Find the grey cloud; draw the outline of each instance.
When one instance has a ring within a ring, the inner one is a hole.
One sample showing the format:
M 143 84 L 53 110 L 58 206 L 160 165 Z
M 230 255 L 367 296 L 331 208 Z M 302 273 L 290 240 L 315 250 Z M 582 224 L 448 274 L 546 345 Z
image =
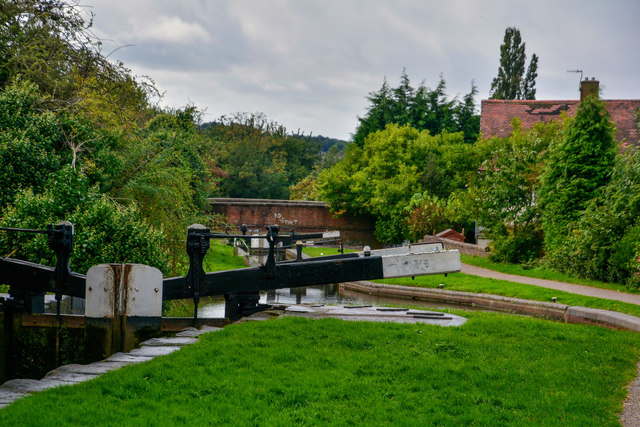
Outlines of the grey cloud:
M 596 1 L 459 0 L 441 1 L 397 0 L 272 0 L 222 0 L 179 2 L 164 0 L 87 0 L 94 10 L 96 33 L 113 42 L 105 50 L 132 43 L 136 46 L 119 50 L 112 58 L 122 60 L 137 73 L 150 75 L 166 93 L 164 102 L 175 107 L 191 102 L 208 110 L 207 120 L 236 111 L 261 111 L 290 128 L 347 139 L 367 105 L 366 94 L 379 89 L 385 76 L 394 86 L 404 66 L 416 86 L 422 80 L 432 88 L 443 73 L 450 96 L 467 94 L 472 80 L 478 85 L 480 98 L 487 98 L 491 81 L 498 69 L 499 49 L 506 26 L 517 26 L 521 31 L 530 56 L 534 51 L 540 58 L 537 86 L 539 99 L 571 99 L 577 97 L 577 76 L 565 73 L 569 69 L 582 68 L 586 74 L 600 78 L 608 98 L 640 98 L 640 80 L 636 76 L 640 61 L 635 45 L 640 38 L 640 30 L 635 21 L 640 14 L 640 3 L 634 0 Z M 158 34 L 160 28 L 170 31 L 173 22 L 176 34 Z

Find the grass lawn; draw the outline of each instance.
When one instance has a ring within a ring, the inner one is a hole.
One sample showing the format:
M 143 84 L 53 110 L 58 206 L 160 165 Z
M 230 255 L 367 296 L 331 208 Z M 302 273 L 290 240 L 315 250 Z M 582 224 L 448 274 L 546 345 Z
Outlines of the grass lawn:
M 640 293 L 640 290 L 628 288 L 620 284 L 610 283 L 593 280 L 574 277 L 551 269 L 543 266 L 527 269 L 518 264 L 499 263 L 491 261 L 490 259 L 483 257 L 461 254 L 461 258 L 462 262 L 468 264 L 508 274 L 544 279 L 576 284 L 621 291 L 629 293 Z
M 312 246 L 302 248 L 304 253 L 312 257 L 325 256 L 336 255 L 340 254 L 339 249 L 337 248 L 324 247 Z M 344 248 L 344 253 L 356 252 L 357 250 Z
M 227 270 L 242 268 L 245 268 L 243 256 L 233 256 L 233 248 L 220 241 L 212 240 L 210 242 L 210 247 L 203 261 L 203 268 L 205 272 L 209 272 Z
M 453 273 L 445 277 L 441 275 L 419 276 L 414 279 L 406 278 L 376 280 L 375 282 L 400 285 L 433 288 L 437 288 L 440 284 L 444 284 L 444 289 L 449 290 L 477 293 L 483 293 L 532 300 L 551 302 L 552 297 L 556 297 L 558 303 L 617 311 L 640 317 L 640 306 L 633 304 L 585 296 L 529 285 L 459 273 Z
M 19 400 L 0 411 L 0 425 L 14 426 L 243 425 L 467 425 L 542 425 L 615 426 L 628 384 L 635 375 L 640 345 L 640 334 L 583 325 L 571 325 L 518 316 L 478 312 L 462 313 L 470 320 L 460 328 L 419 325 L 347 322 L 334 319 L 314 320 L 295 318 L 238 324 L 202 337 L 199 343 L 141 365 L 127 367 L 82 384 L 54 389 Z

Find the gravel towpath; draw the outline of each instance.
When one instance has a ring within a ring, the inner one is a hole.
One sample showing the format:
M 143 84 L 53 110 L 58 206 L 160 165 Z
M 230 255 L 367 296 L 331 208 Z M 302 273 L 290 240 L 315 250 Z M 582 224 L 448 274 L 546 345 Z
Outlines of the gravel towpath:
M 526 277 L 502 273 L 487 269 L 462 263 L 462 273 L 484 277 L 497 279 L 526 284 L 582 295 L 625 302 L 640 305 L 640 295 L 636 294 L 630 294 L 607 289 L 604 289 L 549 280 Z

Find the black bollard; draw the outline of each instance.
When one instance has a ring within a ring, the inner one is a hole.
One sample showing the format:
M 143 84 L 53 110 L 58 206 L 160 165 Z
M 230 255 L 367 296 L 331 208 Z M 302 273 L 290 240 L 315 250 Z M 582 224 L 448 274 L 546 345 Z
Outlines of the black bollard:
M 55 289 L 56 311 L 57 324 L 56 331 L 56 365 L 60 366 L 60 349 L 61 303 L 62 295 L 65 290 L 70 273 L 69 264 L 69 256 L 73 249 L 73 237 L 74 231 L 73 224 L 67 221 L 63 221 L 54 226 L 50 223 L 47 228 L 47 241 L 49 248 L 53 250 L 56 254 L 56 265 L 54 274 L 55 278 Z
M 203 260 L 210 246 L 210 229 L 200 224 L 193 224 L 188 228 L 187 239 L 187 253 L 189 257 L 189 270 L 186 277 L 186 280 L 193 297 L 194 305 L 194 327 L 197 327 L 198 306 L 200 298 L 200 294 L 201 284 L 205 274 L 203 267 Z

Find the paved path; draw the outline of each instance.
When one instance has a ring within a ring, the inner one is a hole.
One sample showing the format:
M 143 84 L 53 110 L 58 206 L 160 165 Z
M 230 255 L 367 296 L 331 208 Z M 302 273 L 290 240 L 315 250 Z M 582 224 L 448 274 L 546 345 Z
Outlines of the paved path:
M 630 294 L 612 290 L 548 280 L 507 274 L 487 269 L 462 263 L 461 273 L 491 278 L 532 285 L 587 296 L 619 301 L 633 304 L 640 305 L 640 295 L 636 294 Z

